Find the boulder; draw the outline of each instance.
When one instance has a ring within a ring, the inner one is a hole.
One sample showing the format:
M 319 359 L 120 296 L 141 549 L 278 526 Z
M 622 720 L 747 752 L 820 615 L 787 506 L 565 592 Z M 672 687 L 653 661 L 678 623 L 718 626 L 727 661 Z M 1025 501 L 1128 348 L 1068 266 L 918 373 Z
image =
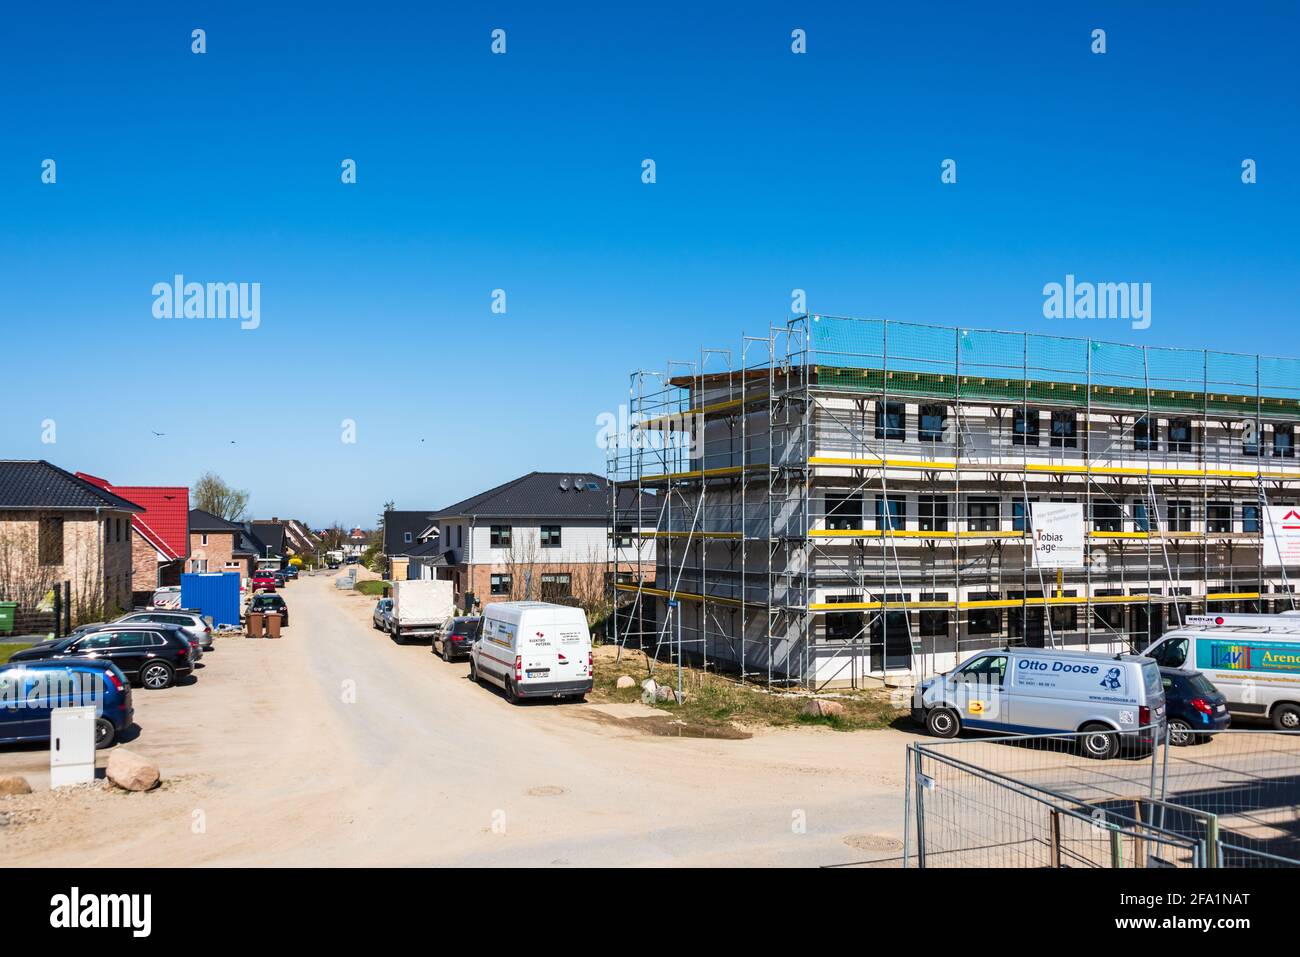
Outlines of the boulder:
M 674 690 L 666 686 L 661 685 L 656 688 L 655 696 L 657 700 L 663 702 L 676 700 L 676 695 Z
M 620 689 L 627 688 L 631 688 L 637 686 L 635 681 L 631 676 L 623 675 L 616 680 L 616 687 Z
M 0 796 L 19 795 L 28 794 L 32 793 L 32 788 L 26 778 L 20 775 L 7 775 L 5 776 L 0 776 Z
M 815 717 L 841 717 L 846 713 L 843 705 L 834 701 L 818 699 L 811 699 L 803 703 L 802 714 Z
M 112 752 L 106 765 L 106 776 L 114 784 L 124 789 L 132 791 L 146 791 L 156 786 L 160 780 L 160 773 L 157 765 L 137 753 L 119 747 Z

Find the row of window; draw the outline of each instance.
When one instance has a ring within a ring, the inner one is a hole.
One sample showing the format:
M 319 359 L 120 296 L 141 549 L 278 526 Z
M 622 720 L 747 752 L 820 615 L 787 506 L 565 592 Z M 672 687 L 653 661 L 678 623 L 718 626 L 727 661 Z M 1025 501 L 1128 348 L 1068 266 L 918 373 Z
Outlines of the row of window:
M 1143 452 L 1164 450 L 1174 453 L 1191 453 L 1194 445 L 1194 427 L 1192 417 L 1170 417 L 1165 424 L 1162 437 L 1160 420 L 1140 415 L 1133 427 L 1133 451 Z M 904 442 L 907 438 L 907 408 L 903 402 L 879 401 L 875 405 L 875 438 Z M 916 441 L 936 443 L 953 439 L 946 436 L 950 407 L 942 404 L 923 404 L 918 407 Z M 1074 410 L 1054 410 L 1049 413 L 1048 446 L 1056 448 L 1078 448 L 1079 414 Z M 1024 446 L 1040 445 L 1042 410 L 1018 408 L 1013 410 L 1012 444 Z M 1275 457 L 1295 457 L 1295 426 L 1291 423 L 1272 423 L 1271 428 L 1271 454 Z M 1263 426 L 1244 430 L 1242 440 L 1242 454 L 1249 456 L 1267 455 L 1260 440 Z
M 539 575 L 540 595 L 545 600 L 567 597 L 571 594 L 571 575 L 567 573 L 544 573 Z M 507 596 L 513 593 L 513 576 L 509 574 L 491 574 L 490 579 L 490 595 Z
M 1026 501 L 1018 499 L 1005 503 L 996 496 L 966 496 L 965 525 L 969 531 L 1000 531 L 1003 514 L 1010 514 L 1013 531 L 1026 531 L 1031 523 L 1027 516 Z M 1152 531 L 1150 503 L 1135 498 L 1128 509 L 1116 501 L 1093 501 L 1090 506 L 1092 529 L 1101 532 L 1121 532 L 1129 522 L 1134 532 Z M 1205 512 L 1205 528 L 1208 533 L 1233 533 L 1238 521 L 1242 533 L 1260 533 L 1262 508 L 1254 503 L 1209 502 Z M 828 530 L 851 530 L 864 528 L 863 496 L 827 494 L 825 526 Z M 921 531 L 950 531 L 950 497 L 946 495 L 919 495 L 917 499 L 917 528 Z M 904 530 L 908 521 L 908 497 L 901 495 L 877 494 L 875 498 L 874 528 L 878 530 Z M 1189 499 L 1169 499 L 1159 515 L 1161 531 L 1192 531 L 1193 501 Z M 1049 502 L 1064 503 L 1077 501 L 1069 498 L 1050 498 Z M 1036 497 L 1030 497 L 1030 504 L 1041 500 Z

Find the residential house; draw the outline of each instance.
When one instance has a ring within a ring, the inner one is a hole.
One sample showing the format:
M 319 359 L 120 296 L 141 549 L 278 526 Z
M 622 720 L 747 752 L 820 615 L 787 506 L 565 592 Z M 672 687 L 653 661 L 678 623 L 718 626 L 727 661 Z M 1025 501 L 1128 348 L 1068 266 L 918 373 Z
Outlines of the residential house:
M 407 577 L 436 577 L 452 580 L 458 604 L 462 609 L 495 601 L 535 599 L 588 603 L 605 596 L 609 566 L 609 490 L 605 477 L 581 472 L 533 472 L 437 511 L 415 537 L 420 551 L 408 558 Z M 637 566 L 619 561 L 619 573 L 629 573 Z M 650 575 L 652 563 L 644 571 Z
M 370 543 L 370 534 L 356 526 L 350 531 L 346 540 L 345 551 L 347 557 L 360 559 Z
M 287 562 L 285 526 L 273 518 L 270 522 L 262 521 L 254 521 L 246 524 L 246 528 L 259 540 L 264 550 L 259 557 L 259 568 L 281 568 Z
M 132 517 L 145 511 L 140 505 L 44 460 L 0 460 L 0 598 L 35 608 L 57 584 L 69 583 L 73 614 L 78 620 L 91 620 L 132 607 Z
M 200 509 L 193 509 L 189 511 L 190 553 L 187 570 L 193 572 L 237 572 L 246 580 L 256 568 L 265 567 L 267 548 L 252 529 L 251 523 L 234 523 Z
M 285 552 L 291 557 L 302 557 L 315 552 L 320 543 L 318 538 L 314 535 L 306 524 L 293 519 L 283 520 L 285 539 Z M 279 518 L 273 518 L 271 522 L 280 522 Z
M 436 510 L 430 509 L 418 510 L 389 510 L 384 512 L 383 527 L 383 553 L 389 580 L 403 580 L 408 577 L 407 570 L 410 551 L 421 544 L 420 534 L 430 527 Z
M 188 488 L 183 486 L 114 486 L 105 479 L 82 472 L 76 472 L 77 477 L 141 506 L 143 511 L 132 516 L 132 601 L 134 605 L 151 604 L 153 592 L 160 586 L 178 585 L 189 553 L 188 515 L 189 511 Z

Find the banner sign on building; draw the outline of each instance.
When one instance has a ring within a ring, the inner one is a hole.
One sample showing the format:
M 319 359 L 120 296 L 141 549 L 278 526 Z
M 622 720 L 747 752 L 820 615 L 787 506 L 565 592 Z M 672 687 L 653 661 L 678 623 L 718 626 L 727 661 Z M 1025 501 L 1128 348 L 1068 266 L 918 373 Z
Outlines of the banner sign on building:
M 1264 537 L 1264 564 L 1270 566 L 1300 566 L 1300 509 L 1294 506 L 1268 506 L 1263 529 Z
M 1085 534 L 1083 505 L 1079 503 L 1036 503 L 1030 503 L 1033 538 L 1033 562 L 1036 567 L 1053 568 L 1082 568 L 1085 564 Z

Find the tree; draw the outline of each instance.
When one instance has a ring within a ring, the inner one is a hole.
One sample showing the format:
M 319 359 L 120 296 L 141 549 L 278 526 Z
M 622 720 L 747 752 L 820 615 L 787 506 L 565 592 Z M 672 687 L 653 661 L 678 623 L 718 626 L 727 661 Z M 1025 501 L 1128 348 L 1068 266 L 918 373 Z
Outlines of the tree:
M 246 490 L 235 489 L 213 472 L 209 471 L 199 477 L 192 490 L 192 506 L 233 522 L 241 521 L 246 517 L 249 494 Z

